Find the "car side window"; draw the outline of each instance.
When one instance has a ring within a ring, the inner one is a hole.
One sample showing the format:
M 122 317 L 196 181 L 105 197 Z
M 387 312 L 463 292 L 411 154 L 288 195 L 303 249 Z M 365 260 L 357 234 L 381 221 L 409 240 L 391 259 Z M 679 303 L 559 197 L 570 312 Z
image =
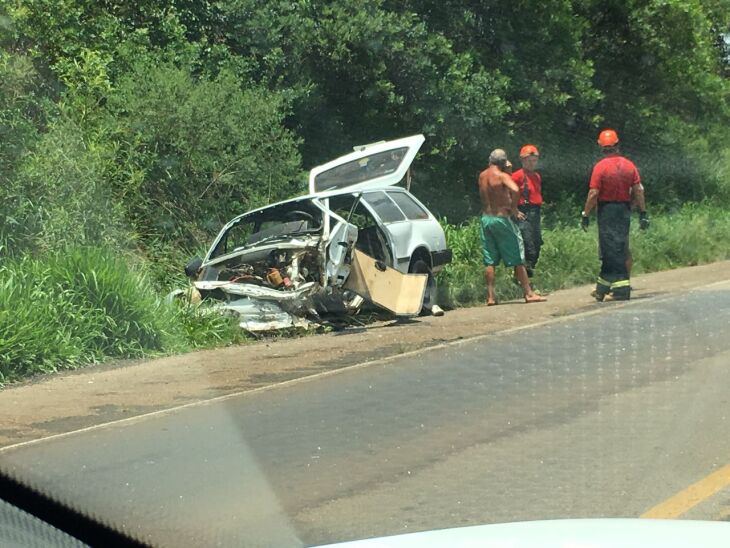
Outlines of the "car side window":
M 388 196 L 384 191 L 380 191 L 374 192 L 365 193 L 362 199 L 366 201 L 375 211 L 383 223 L 391 223 L 405 220 L 404 214 Z
M 409 220 L 419 220 L 428 219 L 429 216 L 425 209 L 421 206 L 408 194 L 404 192 L 388 192 L 388 196 L 396 203 Z

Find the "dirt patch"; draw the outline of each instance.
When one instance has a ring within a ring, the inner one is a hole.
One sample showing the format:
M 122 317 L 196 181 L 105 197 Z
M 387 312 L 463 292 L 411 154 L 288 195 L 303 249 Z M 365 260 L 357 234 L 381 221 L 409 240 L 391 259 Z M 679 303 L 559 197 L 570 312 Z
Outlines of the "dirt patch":
M 143 414 L 155 410 L 157 406 L 125 406 L 104 404 L 92 408 L 93 413 L 87 415 L 73 416 L 60 416 L 56 418 L 47 420 L 30 425 L 31 428 L 57 434 L 84 428 L 97 423 L 118 420 Z
M 0 447 L 37 438 L 236 392 L 240 392 L 357 364 L 389 357 L 424 348 L 546 321 L 554 321 L 580 314 L 624 305 L 620 303 L 596 303 L 589 297 L 590 287 L 585 286 L 551 293 L 548 303 L 489 307 L 483 306 L 453 311 L 440 318 L 427 317 L 404 321 L 381 321 L 367 327 L 356 327 L 331 333 L 291 339 L 262 340 L 251 344 L 166 357 L 148 361 L 120 362 L 35 379 L 0 391 Z M 633 280 L 635 299 L 650 300 L 727 280 L 729 261 L 641 276 Z

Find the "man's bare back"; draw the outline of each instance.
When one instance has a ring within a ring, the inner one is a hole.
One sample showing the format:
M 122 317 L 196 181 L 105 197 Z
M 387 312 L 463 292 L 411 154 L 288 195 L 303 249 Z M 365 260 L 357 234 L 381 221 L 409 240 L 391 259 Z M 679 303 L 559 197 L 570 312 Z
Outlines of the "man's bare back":
M 497 304 L 495 292 L 495 266 L 503 260 L 506 265 L 515 267 L 515 275 L 523 289 L 526 303 L 543 302 L 547 299 L 532 291 L 524 264 L 524 255 L 521 236 L 515 222 L 509 218 L 518 213 L 519 188 L 511 176 L 511 165 L 503 149 L 495 149 L 490 154 L 490 166 L 479 175 L 479 188 L 482 210 L 480 224 L 485 270 L 485 277 L 488 288 L 487 306 Z
M 495 165 L 490 165 L 487 169 L 482 172 L 479 177 L 479 189 L 482 208 L 482 213 L 488 215 L 507 217 L 511 216 L 517 211 L 516 206 L 519 196 L 519 189 L 512 179 L 510 175 Z

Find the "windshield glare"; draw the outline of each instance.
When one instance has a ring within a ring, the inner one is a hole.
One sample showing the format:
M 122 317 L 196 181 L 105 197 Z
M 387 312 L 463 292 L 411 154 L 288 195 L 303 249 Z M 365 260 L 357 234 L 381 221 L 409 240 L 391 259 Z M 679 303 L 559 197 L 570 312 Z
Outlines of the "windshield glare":
M 520 545 L 520 540 L 574 547 L 641 548 L 730 548 L 730 0 L 0 0 L 0 548 L 15 543 L 17 529 L 2 505 L 21 503 L 2 482 L 3 474 L 155 547 L 299 547 L 430 531 L 424 546 L 461 546 L 436 531 L 484 525 L 505 533 L 497 542 L 476 538 L 473 546 Z M 57 511 L 56 529 L 68 526 L 68 515 Z M 529 527 L 534 520 L 556 522 L 546 529 Z M 90 546 L 115 545 L 90 538 Z

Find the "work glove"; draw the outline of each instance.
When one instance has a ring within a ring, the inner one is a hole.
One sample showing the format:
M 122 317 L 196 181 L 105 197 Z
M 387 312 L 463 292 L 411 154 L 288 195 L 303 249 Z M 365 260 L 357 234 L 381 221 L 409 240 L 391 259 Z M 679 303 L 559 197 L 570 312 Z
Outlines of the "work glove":
M 587 232 L 590 223 L 590 219 L 583 211 L 581 214 L 581 226 L 582 230 Z
M 639 215 L 639 224 L 640 230 L 644 231 L 648 229 L 650 225 L 648 215 L 646 211 L 642 211 Z

